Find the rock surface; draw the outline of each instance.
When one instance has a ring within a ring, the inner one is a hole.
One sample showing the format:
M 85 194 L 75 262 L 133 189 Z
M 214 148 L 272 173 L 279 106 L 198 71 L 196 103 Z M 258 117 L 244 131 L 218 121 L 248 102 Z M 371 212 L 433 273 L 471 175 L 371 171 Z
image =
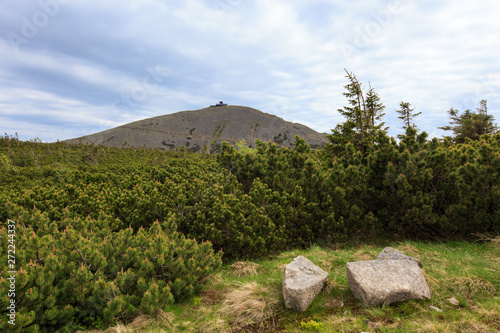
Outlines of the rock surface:
M 286 307 L 302 312 L 307 310 L 307 309 L 323 287 L 327 279 L 328 273 L 303 256 L 297 256 L 290 264 L 286 265 L 283 275 L 282 284 L 282 290 Z
M 422 263 L 419 259 L 409 256 L 405 255 L 404 253 L 395 249 L 391 247 L 386 247 L 380 253 L 377 257 L 376 260 L 408 260 L 415 261 L 422 269 L 423 265 Z
M 429 308 L 434 311 L 439 312 L 443 312 L 443 310 L 435 306 L 430 306 Z
M 357 298 L 361 300 L 364 304 L 369 306 L 374 305 L 389 304 L 414 299 L 421 299 L 425 298 L 430 299 L 431 293 L 426 281 L 421 270 L 416 262 L 411 260 L 373 260 L 369 261 L 348 262 L 346 266 L 349 287 Z
M 326 133 L 319 133 L 304 125 L 286 121 L 279 117 L 248 107 L 233 105 L 226 105 L 217 107 L 209 107 L 197 110 L 177 112 L 136 121 L 100 132 L 73 139 L 66 141 L 78 143 L 81 141 L 90 144 L 101 145 L 113 147 L 121 147 L 125 144 L 129 146 L 167 149 L 176 149 L 183 146 L 194 151 L 201 151 L 206 145 L 210 153 L 219 153 L 223 141 L 235 146 L 238 141 L 243 140 L 252 148 L 256 148 L 256 140 L 258 139 L 266 143 L 271 140 L 280 147 L 291 147 L 295 145 L 295 135 L 299 135 L 313 148 L 320 148 L 327 142 Z

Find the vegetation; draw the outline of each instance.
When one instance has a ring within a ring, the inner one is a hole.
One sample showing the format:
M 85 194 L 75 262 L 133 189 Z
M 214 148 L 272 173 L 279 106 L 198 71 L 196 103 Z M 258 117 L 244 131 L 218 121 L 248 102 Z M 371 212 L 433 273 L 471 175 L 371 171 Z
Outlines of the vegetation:
M 416 108 L 411 108 L 411 104 L 408 102 L 401 101 L 400 104 L 400 109 L 395 111 L 399 114 L 398 119 L 403 122 L 403 129 L 405 130 L 410 127 L 417 129 L 417 125 L 413 122 L 416 117 L 422 114 L 422 112 L 419 112 L 415 113 L 414 110 Z
M 500 191 L 497 180 L 500 167 L 500 136 L 483 136 L 480 140 L 459 144 L 427 140 L 425 133 L 419 134 L 411 127 L 399 142 L 380 134 L 371 153 L 357 151 L 352 143 L 346 144 L 345 151 L 332 158 L 325 153 L 311 151 L 303 139 L 297 137 L 295 147 L 278 149 L 275 144 L 258 142 L 255 150 L 237 149 L 225 144 L 218 156 L 129 148 L 109 148 L 19 141 L 13 138 L 0 139 L 2 162 L 0 202 L 1 236 L 8 243 L 7 219 L 16 221 L 16 268 L 19 272 L 16 287 L 18 317 L 16 328 L 28 332 L 63 331 L 78 327 L 105 327 L 118 322 L 128 323 L 139 315 L 162 316 L 160 310 L 204 291 L 203 282 L 220 267 L 221 255 L 225 261 L 258 258 L 289 249 L 309 247 L 313 243 L 336 246 L 348 240 L 387 235 L 425 239 L 452 239 L 470 237 L 472 233 L 494 234 L 499 232 L 499 215 Z M 274 294 L 254 286 L 240 290 L 263 297 L 263 319 L 276 311 L 276 303 L 264 297 Z M 251 265 L 233 263 L 236 277 L 262 271 Z M 0 305 L 5 309 L 9 300 L 2 297 Z M 1 270 L 7 272 L 7 261 L 1 261 Z M 3 319 L 2 329 L 13 330 Z M 0 255 L 6 257 L 8 248 L 2 247 Z M 307 327 L 317 327 L 309 321 L 303 321 Z
M 328 148 L 334 152 L 342 151 L 345 144 L 350 143 L 354 144 L 355 148 L 363 152 L 371 147 L 374 143 L 379 133 L 388 130 L 384 127 L 385 123 L 381 121 L 385 113 L 384 112 L 385 106 L 380 102 L 380 98 L 373 88 L 369 84 L 369 89 L 365 94 L 362 89 L 362 85 L 358 80 L 354 74 L 346 71 L 349 82 L 345 87 L 347 91 L 343 95 L 348 98 L 349 105 L 337 110 L 340 114 L 346 118 L 345 122 L 336 126 L 328 137 L 331 144 Z
M 448 112 L 450 119 L 450 125 L 439 128 L 449 131 L 453 131 L 454 135 L 451 139 L 458 143 L 463 143 L 468 139 L 473 140 L 477 140 L 484 134 L 494 134 L 498 129 L 497 125 L 494 122 L 494 117 L 488 113 L 487 102 L 486 100 L 481 100 L 475 112 L 468 109 L 461 114 L 458 110 L 451 108 Z
M 219 155 L 194 154 L 183 148 L 175 152 L 158 149 L 118 148 L 63 143 L 22 142 L 11 136 L 0 137 L 0 215 L 2 244 L 15 245 L 16 327 L 6 322 L 9 297 L 0 297 L 0 330 L 8 332 L 72 332 L 79 329 L 153 325 L 153 330 L 186 331 L 276 330 L 287 331 L 357 331 L 361 330 L 428 331 L 465 330 L 498 330 L 498 237 L 500 233 L 500 134 L 494 134 L 493 118 L 488 116 L 485 101 L 477 114 L 487 120 L 476 137 L 468 133 L 468 117 L 456 115 L 456 137 L 442 140 L 427 138 L 427 133 L 418 133 L 413 123 L 398 140 L 386 135 L 382 119 L 384 107 L 372 87 L 365 93 L 356 77 L 347 71 L 346 95 L 349 105 L 339 110 L 347 119 L 329 135 L 330 144 L 315 152 L 297 135 L 293 148 L 278 148 L 275 143 L 257 141 L 254 149 L 241 140 L 236 148 L 225 143 L 218 147 Z M 381 239 L 407 240 L 395 243 L 408 254 L 425 259 L 425 272 L 435 296 L 430 301 L 408 302 L 389 307 L 363 308 L 346 287 L 345 263 L 360 258 L 373 259 L 383 247 L 376 242 Z M 302 253 L 331 273 L 327 289 L 305 314 L 285 310 L 279 291 L 283 265 Z M 0 270 L 8 272 L 8 246 L 0 247 Z M 406 120 L 416 115 L 408 102 L 400 104 Z M 490 243 L 471 244 L 463 240 L 477 240 L 478 233 Z M 442 314 L 427 311 L 431 304 L 448 311 Z M 10 284 L 2 274 L 2 291 L 5 296 Z M 454 296 L 461 302 L 450 307 L 445 299 Z M 362 239 L 365 245 L 352 245 Z
M 475 243 L 460 241 L 437 243 L 405 241 L 353 242 L 342 244 L 336 249 L 315 246 L 287 251 L 250 262 L 260 268 L 253 274 L 237 277 L 232 266 L 228 265 L 213 273 L 197 298 L 166 307 L 162 319 L 146 322 L 142 316 L 124 329 L 140 326 L 135 332 L 342 332 L 497 332 L 500 328 L 500 282 L 497 277 L 500 266 L 500 244 L 498 240 Z M 424 264 L 423 271 L 432 292 L 432 300 L 405 302 L 389 306 L 365 307 L 355 298 L 348 287 L 345 266 L 348 261 L 373 260 L 385 246 L 392 246 L 409 255 L 422 259 Z M 298 255 L 304 255 L 329 273 L 327 285 L 305 313 L 299 313 L 285 308 L 281 290 L 281 277 L 285 265 Z M 449 299 L 454 297 L 458 301 L 458 305 L 451 304 Z M 431 306 L 438 307 L 442 312 L 433 311 Z

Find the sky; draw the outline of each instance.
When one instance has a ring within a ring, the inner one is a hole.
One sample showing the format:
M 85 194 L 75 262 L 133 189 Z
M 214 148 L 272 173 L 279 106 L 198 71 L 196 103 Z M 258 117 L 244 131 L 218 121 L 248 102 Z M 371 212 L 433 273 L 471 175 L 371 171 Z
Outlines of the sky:
M 392 136 L 404 133 L 396 111 L 401 101 L 410 102 L 417 112 L 423 113 L 415 119 L 416 126 L 431 137 L 441 137 L 447 133 L 437 128 L 449 124 L 448 110 L 452 107 L 459 110 L 475 109 L 480 100 L 487 99 L 489 112 L 500 123 L 500 3 L 496 0 L 467 1 L 461 0 L 202 0 L 108 0 L 104 1 L 86 0 L 0 0 L 0 134 L 18 135 L 21 140 L 39 139 L 44 142 L 69 139 L 98 132 L 133 121 L 180 111 L 204 108 L 221 100 L 228 104 L 249 106 L 293 122 L 302 123 L 317 131 L 327 133 L 344 119 L 337 110 L 347 104 L 344 85 L 348 83 L 345 70 L 354 73 L 366 91 L 371 84 L 386 107 L 384 119 Z

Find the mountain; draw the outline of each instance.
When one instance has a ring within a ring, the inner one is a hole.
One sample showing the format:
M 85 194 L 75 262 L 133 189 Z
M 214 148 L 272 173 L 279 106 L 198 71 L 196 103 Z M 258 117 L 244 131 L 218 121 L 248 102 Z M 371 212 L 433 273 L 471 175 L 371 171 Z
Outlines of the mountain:
M 179 112 L 140 120 L 107 130 L 67 141 L 91 143 L 105 146 L 120 147 L 124 146 L 140 147 L 144 146 L 154 148 L 173 149 L 183 146 L 195 152 L 201 150 L 205 145 L 212 154 L 218 152 L 223 141 L 233 144 L 244 139 L 249 147 L 255 147 L 256 138 L 265 142 L 271 141 L 280 146 L 290 147 L 295 143 L 295 134 L 303 138 L 313 149 L 323 146 L 326 141 L 326 133 L 319 133 L 302 124 L 288 122 L 276 116 L 249 107 L 219 104 L 218 105 L 197 110 Z

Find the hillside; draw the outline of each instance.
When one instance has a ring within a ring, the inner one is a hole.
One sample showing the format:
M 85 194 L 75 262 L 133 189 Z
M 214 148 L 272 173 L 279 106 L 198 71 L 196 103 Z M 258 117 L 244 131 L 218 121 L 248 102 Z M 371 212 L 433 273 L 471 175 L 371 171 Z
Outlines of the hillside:
M 259 147 L 259 154 L 226 146 L 216 155 L 137 148 L 120 148 L 62 142 L 44 143 L 0 136 L 0 232 L 6 245 L 0 248 L 0 272 L 19 272 L 3 280 L 4 297 L 0 297 L 1 317 L 0 332 L 97 332 L 126 331 L 155 332 L 498 332 L 500 307 L 499 257 L 500 204 L 500 134 L 461 144 L 425 140 L 425 135 L 410 131 L 399 141 L 383 136 L 376 150 L 366 151 L 364 156 L 350 148 L 334 157 L 310 151 L 304 139 L 298 139 L 295 147 L 278 149 L 272 144 Z M 357 299 L 349 286 L 346 270 L 347 262 L 371 260 L 387 245 L 421 260 L 426 279 L 432 291 L 432 299 L 368 307 Z M 298 313 L 285 308 L 281 291 L 283 268 L 301 254 L 329 273 L 327 285 L 307 311 Z
M 144 146 L 154 148 L 174 149 L 183 146 L 196 152 L 206 145 L 209 151 L 213 153 L 219 151 L 223 141 L 234 145 L 237 141 L 244 139 L 250 147 L 254 147 L 257 139 L 267 142 L 270 140 L 280 146 L 290 147 L 295 143 L 295 135 L 301 136 L 313 148 L 322 146 L 326 141 L 325 134 L 317 132 L 304 125 L 286 121 L 278 117 L 249 107 L 239 106 L 219 106 L 190 111 L 184 111 L 137 121 L 97 133 L 70 140 L 114 147 L 121 147 L 125 145 L 135 147 Z

